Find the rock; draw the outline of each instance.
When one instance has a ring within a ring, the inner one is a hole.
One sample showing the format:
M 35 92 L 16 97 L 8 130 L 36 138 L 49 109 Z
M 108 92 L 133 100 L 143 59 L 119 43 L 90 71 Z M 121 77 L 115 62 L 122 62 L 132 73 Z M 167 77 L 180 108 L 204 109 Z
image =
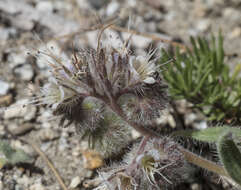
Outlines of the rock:
M 27 175 L 23 175 L 23 176 L 16 179 L 16 182 L 20 185 L 24 185 L 26 187 L 30 184 L 31 180 Z
M 49 149 L 51 148 L 52 144 L 51 140 L 50 142 L 45 142 L 41 144 L 41 147 L 40 147 L 43 152 L 45 152 Z
M 170 110 L 166 109 L 167 110 L 164 110 L 161 112 L 161 116 L 156 120 L 157 124 L 161 125 L 162 126 L 166 126 L 164 125 L 168 124 L 173 128 L 177 127 L 176 126 L 176 124 L 175 120 L 170 112 Z
M 142 49 L 148 47 L 148 45 L 153 41 L 149 38 L 146 38 L 142 36 L 134 35 L 131 38 L 131 45 L 132 45 L 138 48 Z M 130 34 L 128 33 L 123 33 L 123 36 L 125 40 L 129 38 L 130 36 Z
M 51 123 L 47 122 L 43 122 L 42 125 L 43 128 L 51 128 L 52 124 L 51 126 Z
M 26 20 L 26 22 L 30 22 L 28 21 L 34 22 L 34 21 L 45 27 L 50 29 L 54 34 L 62 35 L 71 33 L 72 32 L 77 31 L 81 26 L 79 23 L 73 20 L 69 19 L 67 19 L 57 14 L 55 14 L 51 12 L 46 12 L 49 14 L 44 14 L 44 17 L 42 11 L 36 11 L 36 8 L 24 1 L 14 0 L 9 1 L 7 0 L 1 0 L 0 3 L 0 8 L 10 14 L 18 14 L 19 17 L 27 19 Z M 49 7 L 51 10 L 50 5 L 42 4 L 41 6 L 40 4 L 40 9 L 43 9 L 43 7 Z
M 36 6 L 37 11 L 46 12 L 52 12 L 54 8 L 52 2 L 50 1 L 39 1 Z
M 15 28 L 1 28 L 0 26 L 0 35 L 1 33 L 0 37 L 0 41 L 4 42 L 5 41 L 12 37 L 16 36 L 17 34 L 17 32 Z
M 201 190 L 202 188 L 203 187 L 199 184 L 195 183 L 191 185 L 191 189 L 194 190 Z
M 71 2 L 69 1 L 51 1 L 52 5 L 53 3 L 53 7 L 54 9 L 53 10 L 63 11 L 67 11 L 69 12 L 73 11 L 73 7 Z M 82 6 L 81 8 L 83 8 Z
M 16 149 L 20 149 L 22 150 L 31 157 L 33 158 L 37 156 L 38 156 L 38 154 L 31 146 L 31 145 L 23 143 L 22 142 L 18 140 L 15 140 L 11 142 L 11 146 Z M 32 159 L 28 162 L 32 162 L 35 160 L 33 159 Z
M 226 17 L 226 19 L 230 20 L 235 23 L 236 22 L 241 23 L 239 22 L 240 20 L 241 15 L 240 11 L 239 11 L 234 8 L 228 7 L 224 9 L 223 12 L 222 11 L 224 17 Z
M 86 34 L 88 41 L 89 45 L 93 48 L 96 48 L 97 46 L 97 40 L 98 32 L 96 31 L 90 31 L 92 32 L 87 32 Z
M 15 72 L 15 74 L 19 75 L 19 76 L 22 80 L 29 81 L 33 78 L 34 72 L 31 65 L 29 64 L 24 64 L 23 66 L 16 68 L 14 72 Z
M 58 149 L 59 151 L 63 151 L 68 148 L 69 148 L 69 145 L 67 140 L 65 139 L 67 138 L 61 137 L 59 140 L 59 145 Z
M 0 27 L 0 33 L 1 33 L 0 37 L 0 41 L 6 41 L 8 39 L 9 35 L 9 33 L 7 29 Z
M 74 177 L 71 181 L 71 182 L 69 186 L 70 190 L 72 187 L 73 189 L 77 187 L 81 182 L 81 180 L 79 176 Z
M 108 0 L 89 0 L 87 1 L 91 6 L 92 7 L 96 9 L 99 9 L 104 6 L 110 1 Z
M 241 36 L 241 27 L 235 27 L 229 35 L 231 39 L 237 38 Z
M 36 183 L 38 184 L 34 184 L 29 187 L 29 190 L 47 190 L 42 184 Z
M 148 47 L 148 45 L 153 41 L 149 38 L 147 38 L 140 36 L 135 35 L 133 36 L 132 37 L 132 41 L 131 39 L 132 45 L 133 45 L 137 47 L 138 48 L 142 48 L 140 49 Z
M 173 128 L 177 127 L 176 126 L 176 124 L 175 120 L 171 114 L 168 114 L 167 119 L 168 124 Z
M 23 185 L 16 184 L 14 187 L 14 190 L 24 190 L 24 189 Z
M 132 130 L 131 133 L 133 139 L 136 139 L 142 136 L 138 131 L 134 130 Z
M 145 0 L 145 2 L 154 8 L 158 9 L 162 8 L 163 5 L 161 0 Z
M 208 19 L 203 19 L 197 22 L 197 27 L 196 25 L 197 29 L 198 30 L 202 32 L 207 31 L 209 28 L 211 24 L 210 20 Z
M 194 113 L 190 113 L 189 115 L 188 113 L 184 119 L 186 120 L 184 121 L 186 126 L 190 125 L 198 118 L 196 114 Z
M 50 124 L 49 119 L 54 116 L 53 115 L 50 111 L 46 111 L 46 108 L 40 107 L 39 111 L 40 109 L 40 114 L 37 119 L 37 121 L 42 123 L 42 125 L 45 125 L 46 123 L 46 127 L 43 128 L 49 128 L 50 126 Z
M 149 32 L 153 33 L 157 31 L 157 27 L 155 22 L 148 22 L 147 27 L 148 32 Z
M 2 181 L 0 181 L 0 190 L 4 190 L 4 187 Z
M 74 147 L 72 151 L 72 155 L 75 157 L 79 157 L 77 156 L 81 155 L 83 148 L 80 146 L 78 145 Z
M 34 27 L 34 23 L 33 21 L 26 18 L 26 16 L 18 16 L 20 17 L 15 17 L 11 18 L 11 25 L 15 27 L 16 28 L 23 30 L 29 31 L 33 29 Z
M 27 56 L 27 54 L 21 53 L 11 53 L 10 55 L 9 53 L 8 60 L 9 64 L 10 62 L 10 67 L 13 68 L 18 66 L 26 62 Z
M 7 94 L 9 95 L 0 96 L 0 107 L 4 106 L 8 106 L 12 103 L 13 99 L 13 98 L 12 94 Z
M 4 136 L 5 134 L 5 127 L 2 125 L 0 125 L 0 136 Z
M 59 137 L 59 133 L 58 132 L 48 128 L 47 129 L 43 129 L 40 131 L 38 137 L 39 135 L 40 140 L 44 142 L 49 141 L 51 141 Z
M 118 11 L 120 6 L 118 2 L 114 1 L 112 1 L 112 2 L 108 4 L 106 11 L 106 15 L 109 16 L 110 16 L 117 12 Z
M 10 87 L 9 83 L 5 82 L 1 80 L 0 81 L 0 97 L 2 95 L 6 95 L 8 92 L 10 88 Z
M 19 135 L 23 135 L 29 132 L 34 129 L 34 125 L 30 123 L 23 123 L 25 124 L 17 125 L 8 125 L 8 130 L 13 134 L 19 136 Z
M 193 125 L 195 129 L 202 130 L 207 128 L 208 126 L 206 121 L 203 121 L 199 122 L 194 122 Z
M 6 119 L 20 118 L 24 118 L 25 121 L 29 121 L 35 118 L 36 112 L 37 112 L 37 108 L 34 106 L 30 105 L 24 106 L 27 101 L 25 100 L 20 100 L 18 101 L 6 110 L 5 110 L 3 118 Z

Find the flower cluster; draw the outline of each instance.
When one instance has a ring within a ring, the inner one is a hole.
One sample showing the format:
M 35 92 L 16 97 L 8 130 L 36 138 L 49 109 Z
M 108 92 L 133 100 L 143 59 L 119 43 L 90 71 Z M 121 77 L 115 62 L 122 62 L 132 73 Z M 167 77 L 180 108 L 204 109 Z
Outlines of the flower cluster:
M 190 167 L 186 162 L 182 153 L 179 146 L 175 142 L 165 136 L 163 139 L 153 139 L 148 142 L 144 150 L 141 154 L 137 155 L 136 159 L 133 163 L 133 159 L 136 155 L 137 147 L 134 147 L 131 152 L 127 154 L 122 164 L 118 167 L 113 166 L 109 172 L 100 172 L 100 176 L 103 178 L 103 182 L 100 186 L 96 188 L 97 190 L 114 189 L 129 189 L 131 190 L 136 189 L 147 190 L 164 188 L 174 185 L 183 181 L 186 177 L 183 172 L 190 168 Z M 133 164 L 135 165 L 133 168 Z
M 110 43 L 110 41 L 106 44 L 102 43 L 101 38 L 104 32 L 109 32 L 102 29 L 97 42 L 97 49 L 82 49 L 74 53 L 72 60 L 63 61 L 60 57 L 54 55 L 51 51 L 38 53 L 47 56 L 49 65 L 51 70 L 52 76 L 51 80 L 40 89 L 40 94 L 37 96 L 36 101 L 46 104 L 53 109 L 53 114 L 61 117 L 61 125 L 66 126 L 74 124 L 77 130 L 86 137 L 87 135 L 91 139 L 99 139 L 91 137 L 96 133 L 101 134 L 103 138 L 108 139 L 108 142 L 99 144 L 118 144 L 120 142 L 119 147 L 125 146 L 129 140 L 129 126 L 133 127 L 141 133 L 153 134 L 152 129 L 147 129 L 159 116 L 161 110 L 165 108 L 167 101 L 166 85 L 164 85 L 158 71 L 158 67 L 155 65 L 156 59 L 151 59 L 156 51 L 153 51 L 147 55 L 143 56 L 130 55 L 129 44 L 130 39 L 123 44 L 118 37 L 114 38 L 114 43 Z M 110 138 L 105 138 L 107 133 L 119 134 L 118 136 L 109 134 Z M 122 141 L 116 140 L 122 137 Z

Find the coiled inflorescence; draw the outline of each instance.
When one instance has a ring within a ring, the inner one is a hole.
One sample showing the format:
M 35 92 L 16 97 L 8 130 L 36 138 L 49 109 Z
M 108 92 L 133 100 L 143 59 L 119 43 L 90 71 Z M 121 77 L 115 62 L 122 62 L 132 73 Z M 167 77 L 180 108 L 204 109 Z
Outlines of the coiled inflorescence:
M 129 47 L 129 40 L 122 44 L 118 37 L 114 39 L 114 43 L 108 41 L 104 46 L 100 39 L 104 30 L 102 30 L 99 36 L 96 49 L 82 49 L 75 53 L 72 60 L 65 62 L 50 52 L 39 52 L 51 59 L 48 63 L 51 69 L 52 75 L 52 79 L 40 89 L 40 94 L 36 100 L 52 107 L 54 115 L 60 116 L 62 125 L 66 126 L 72 124 L 76 126 L 77 130 L 84 134 L 88 131 L 90 136 L 99 129 L 112 126 L 113 133 L 117 133 L 121 126 L 127 128 L 131 126 L 142 132 L 148 132 L 148 127 L 155 119 L 159 117 L 160 110 L 164 109 L 167 102 L 166 85 L 164 85 L 159 75 L 158 68 L 155 63 L 157 59 L 152 59 L 154 52 L 144 56 L 135 56 L 130 54 Z M 114 115 L 113 124 L 108 121 L 108 126 L 103 126 L 109 114 Z M 130 136 L 122 134 L 127 130 L 120 130 L 119 136 L 123 138 Z M 124 146 L 128 140 L 122 140 L 120 146 Z M 120 119 L 124 122 L 115 122 Z M 110 137 L 109 141 L 115 140 Z M 119 144 L 117 143 L 106 143 L 109 144 Z M 103 138 L 106 135 L 103 132 Z
M 133 190 L 137 189 L 144 190 L 154 190 L 165 189 L 169 187 L 184 181 L 186 177 L 185 173 L 190 167 L 185 160 L 183 155 L 178 144 L 166 137 L 162 139 L 153 139 L 149 141 L 145 147 L 143 152 L 137 156 L 135 162 L 132 162 L 136 155 L 137 147 L 134 147 L 131 152 L 126 155 L 122 164 L 118 166 L 114 166 L 107 172 L 100 172 L 100 176 L 103 181 L 95 190 L 102 190 L 115 189 L 120 190 L 124 189 Z

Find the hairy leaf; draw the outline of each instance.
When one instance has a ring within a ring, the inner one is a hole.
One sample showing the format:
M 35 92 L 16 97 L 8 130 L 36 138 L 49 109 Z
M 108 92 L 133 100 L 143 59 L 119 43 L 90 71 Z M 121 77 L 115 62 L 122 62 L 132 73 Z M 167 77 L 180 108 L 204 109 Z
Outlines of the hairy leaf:
M 230 176 L 237 184 L 241 185 L 241 154 L 238 148 L 234 142 L 231 135 L 235 133 L 232 133 L 226 132 L 225 134 L 221 136 L 219 140 L 217 145 L 219 154 L 219 156 L 223 165 L 227 172 Z
M 4 154 L 3 155 L 3 156 L 0 160 L 0 167 L 2 167 L 6 164 L 14 164 L 12 165 L 19 163 L 27 163 L 32 162 L 32 158 L 22 150 L 20 149 L 13 149 L 6 141 L 0 140 L 0 153 Z
M 182 130 L 172 133 L 173 136 L 178 136 L 183 137 L 192 138 L 196 140 L 202 141 L 210 143 L 214 143 L 218 142 L 221 135 L 225 133 L 231 132 L 234 136 L 234 139 L 238 139 L 237 140 L 241 138 L 241 129 L 227 126 L 224 126 L 220 127 L 213 127 L 202 130 Z

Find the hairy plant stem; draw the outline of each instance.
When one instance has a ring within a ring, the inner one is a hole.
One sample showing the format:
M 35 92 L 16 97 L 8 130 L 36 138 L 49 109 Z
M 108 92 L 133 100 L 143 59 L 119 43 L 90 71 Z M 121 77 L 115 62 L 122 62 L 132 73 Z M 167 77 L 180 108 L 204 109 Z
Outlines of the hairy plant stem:
M 123 112 L 119 105 L 114 101 L 113 100 L 111 104 L 107 103 L 110 107 L 118 116 L 122 118 L 122 120 L 126 122 L 126 123 L 132 127 L 144 136 L 156 137 L 160 137 L 162 136 L 151 129 L 145 127 L 137 124 L 137 123 L 131 121 L 127 119 L 125 114 Z
M 128 124 L 143 135 L 143 137 L 136 155 L 131 164 L 128 166 L 127 171 L 128 174 L 132 174 L 131 173 L 137 165 L 136 160 L 136 159 L 143 151 L 146 145 L 148 140 L 152 137 L 159 138 L 162 136 L 150 129 L 146 128 L 128 120 L 118 104 L 112 99 L 111 104 L 106 100 L 104 100 L 116 114 L 120 117 Z M 230 178 L 230 177 L 222 166 L 220 166 L 215 163 L 200 157 L 200 156 L 194 154 L 183 148 L 181 148 L 181 151 L 184 155 L 186 160 L 191 163 L 198 166 L 220 175 L 220 176 L 224 176 Z
M 180 149 L 184 155 L 186 160 L 191 163 L 208 170 L 212 172 L 216 173 L 222 176 L 224 176 L 230 178 L 230 177 L 222 166 L 218 165 L 217 164 L 206 159 L 199 157 L 201 156 L 196 155 L 193 153 L 183 148 Z

